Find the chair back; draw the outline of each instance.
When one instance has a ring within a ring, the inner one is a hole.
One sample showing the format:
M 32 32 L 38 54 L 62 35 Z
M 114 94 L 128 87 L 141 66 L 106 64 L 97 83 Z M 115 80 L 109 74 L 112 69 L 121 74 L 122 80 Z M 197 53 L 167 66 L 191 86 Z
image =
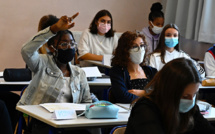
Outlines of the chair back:
M 123 125 L 121 126 L 117 126 L 112 129 L 110 133 L 111 134 L 124 134 L 125 133 L 126 127 L 128 125 Z
M 115 99 L 113 95 L 111 90 L 112 90 L 111 86 L 108 90 L 108 101 L 112 102 L 110 103 L 115 103 Z

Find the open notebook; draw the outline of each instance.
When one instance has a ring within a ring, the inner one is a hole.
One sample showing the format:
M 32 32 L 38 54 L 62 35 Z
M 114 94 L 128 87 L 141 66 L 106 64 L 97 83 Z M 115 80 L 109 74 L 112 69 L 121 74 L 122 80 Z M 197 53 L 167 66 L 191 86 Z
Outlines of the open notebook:
M 43 103 L 45 104 L 40 104 L 40 106 L 41 106 L 50 112 L 54 112 L 56 110 L 64 110 L 62 109 L 66 110 L 73 109 L 75 110 L 77 114 L 84 112 L 86 108 L 87 103 L 78 104 L 74 103 Z M 119 106 L 115 105 L 115 106 L 119 108 L 119 112 L 127 112 L 129 111 Z

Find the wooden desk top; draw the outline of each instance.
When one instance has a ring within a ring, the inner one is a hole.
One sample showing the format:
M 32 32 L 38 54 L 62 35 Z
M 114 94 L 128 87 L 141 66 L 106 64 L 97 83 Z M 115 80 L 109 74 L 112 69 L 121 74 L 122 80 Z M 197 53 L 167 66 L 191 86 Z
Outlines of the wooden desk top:
M 16 109 L 21 112 L 30 115 L 30 116 L 48 124 L 56 128 L 64 128 L 83 127 L 100 127 L 105 126 L 122 125 L 127 124 L 128 118 L 130 113 L 119 113 L 118 115 L 118 119 L 89 119 L 85 118 L 85 116 L 78 117 L 77 119 L 71 120 L 55 120 L 51 118 L 52 113 L 50 113 L 45 109 L 38 105 L 27 105 L 25 106 L 17 106 Z

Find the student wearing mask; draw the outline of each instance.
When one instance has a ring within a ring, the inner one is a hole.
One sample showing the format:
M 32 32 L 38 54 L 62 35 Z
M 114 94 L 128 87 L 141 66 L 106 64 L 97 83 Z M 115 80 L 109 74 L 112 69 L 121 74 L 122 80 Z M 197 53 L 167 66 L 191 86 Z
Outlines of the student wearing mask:
M 188 59 L 182 58 L 178 58 L 167 63 L 155 76 L 152 80 L 147 86 L 146 89 L 151 89 L 150 93 L 146 94 L 135 103 L 132 109 L 128 122 L 125 134 L 181 134 L 214 134 L 215 130 L 213 126 L 202 116 L 196 103 L 197 102 L 199 86 L 201 82 L 201 78 L 198 71 L 192 61 Z
M 205 54 L 204 63 L 204 65 L 207 77 L 208 76 L 215 76 L 215 45 L 214 43 L 213 47 L 210 47 Z
M 152 3 L 151 11 L 148 17 L 148 21 L 149 25 L 148 27 L 144 27 L 140 32 L 142 34 L 146 37 L 146 41 L 148 45 L 149 49 L 148 54 L 152 53 L 155 49 L 157 46 L 159 40 L 160 34 L 163 28 L 164 24 L 164 13 L 160 10 L 162 10 L 162 5 L 158 2 L 153 4 Z
M 157 47 L 154 52 L 150 55 L 150 65 L 158 70 L 160 70 L 165 64 L 174 59 L 182 57 L 189 59 L 191 59 L 194 63 L 199 71 L 202 77 L 206 76 L 205 75 L 205 71 L 204 70 L 196 61 L 192 60 L 190 56 L 181 50 L 180 51 L 179 45 L 180 47 L 180 33 L 178 27 L 174 24 L 167 24 L 164 28 L 160 36 L 160 39 Z
M 113 29 L 113 20 L 112 16 L 109 11 L 105 10 L 100 10 L 95 16 L 90 25 L 89 29 L 84 30 L 80 39 L 80 42 L 78 46 L 78 50 L 79 54 L 78 59 L 83 60 L 89 60 L 102 61 L 104 53 L 105 54 L 112 54 L 114 51 L 117 45 L 118 38 L 116 35 L 114 30 Z
M 39 22 L 38 28 L 38 32 L 46 28 L 51 25 L 52 25 L 58 21 L 59 19 L 55 16 L 51 14 L 47 15 L 44 15 L 43 18 L 42 16 Z M 41 54 L 52 54 L 52 52 L 51 52 L 47 43 L 46 43 L 41 47 L 39 48 L 38 52 Z M 76 64 L 77 56 L 77 52 L 75 54 L 75 58 L 70 62 L 75 65 Z
M 41 31 L 28 41 L 22 48 L 21 53 L 24 60 L 28 66 L 34 74 L 31 82 L 25 91 L 17 105 L 37 105 L 43 103 L 53 103 L 57 102 L 59 103 L 63 102 L 84 103 L 91 103 L 92 101 L 90 95 L 89 88 L 85 74 L 83 70 L 76 66 L 71 65 L 70 61 L 74 58 L 76 47 L 73 37 L 71 33 L 68 29 L 72 28 L 75 23 L 71 21 L 80 13 L 77 13 L 71 17 L 63 16 L 56 22 L 56 19 L 52 19 L 52 24 L 48 25 L 48 27 Z M 37 134 L 47 134 L 49 129 L 48 125 L 39 121 L 35 119 L 32 119 L 32 133 Z M 38 50 L 44 43 L 47 43 L 51 53 L 51 55 L 47 54 L 39 54 Z
M 156 69 L 149 66 L 144 66 L 144 63 L 147 51 L 147 44 L 143 35 L 138 34 L 128 31 L 124 33 L 123 33 L 121 37 L 119 38 L 118 45 L 111 63 L 113 67 L 111 69 L 109 75 L 110 73 L 111 85 L 112 85 L 111 90 L 112 101 L 115 103 L 131 103 L 133 100 L 138 98 L 144 95 L 147 91 L 143 90 L 144 88 L 153 77 L 157 71 Z

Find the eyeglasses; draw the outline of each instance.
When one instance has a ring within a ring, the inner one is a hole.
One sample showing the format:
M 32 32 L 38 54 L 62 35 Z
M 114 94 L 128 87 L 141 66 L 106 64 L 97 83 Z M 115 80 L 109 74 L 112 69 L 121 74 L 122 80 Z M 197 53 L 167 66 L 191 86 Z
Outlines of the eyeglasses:
M 71 41 L 68 43 L 69 42 L 64 42 L 59 45 L 60 47 L 61 45 L 61 49 L 65 50 L 69 48 L 73 49 L 74 47 L 76 50 L 77 46 L 77 43 L 75 41 Z
M 136 46 L 134 46 L 130 49 L 132 49 L 132 51 L 137 52 L 141 49 L 146 49 L 147 45 L 146 44 L 142 44 L 139 46 L 138 47 L 135 43 Z

